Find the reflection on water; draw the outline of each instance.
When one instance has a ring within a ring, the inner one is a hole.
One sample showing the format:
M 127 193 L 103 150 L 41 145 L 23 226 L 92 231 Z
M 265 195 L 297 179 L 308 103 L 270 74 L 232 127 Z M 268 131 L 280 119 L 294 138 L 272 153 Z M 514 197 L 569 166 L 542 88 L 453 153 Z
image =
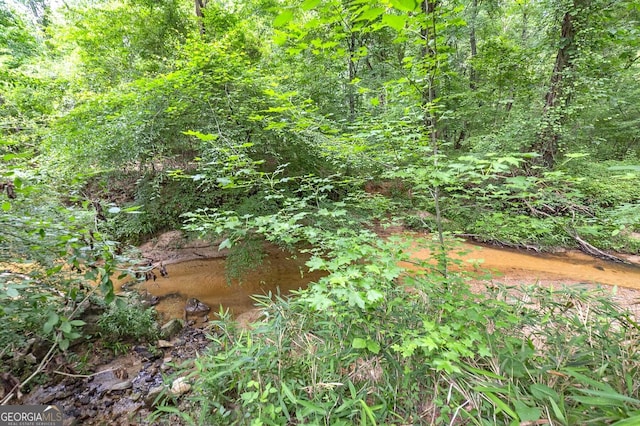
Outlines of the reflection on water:
M 254 308 L 255 301 L 250 296 L 254 294 L 285 293 L 305 286 L 310 282 L 319 279 L 322 273 L 305 273 L 304 258 L 292 259 L 288 253 L 273 250 L 259 269 L 247 275 L 241 284 L 236 283 L 228 284 L 225 278 L 223 259 L 196 260 L 167 265 L 169 277 L 146 282 L 140 287 L 161 298 L 157 308 L 164 318 L 182 318 L 186 299 L 194 297 L 210 305 L 213 314 L 218 311 L 220 304 L 236 315 Z M 605 262 L 577 252 L 538 255 L 511 249 L 502 249 L 464 244 L 462 249 L 468 251 L 463 256 L 451 254 L 468 262 L 470 270 L 474 260 L 482 259 L 481 268 L 492 272 L 497 276 L 519 280 L 524 284 L 534 283 L 538 280 L 596 283 L 640 289 L 640 268 Z M 429 259 L 429 250 L 417 248 L 412 255 L 419 259 Z

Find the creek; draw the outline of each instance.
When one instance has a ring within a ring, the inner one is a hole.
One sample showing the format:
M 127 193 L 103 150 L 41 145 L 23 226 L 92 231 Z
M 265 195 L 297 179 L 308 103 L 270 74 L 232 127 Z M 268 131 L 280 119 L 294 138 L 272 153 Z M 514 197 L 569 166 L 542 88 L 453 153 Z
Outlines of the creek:
M 251 310 L 256 303 L 251 296 L 255 294 L 286 294 L 292 290 L 296 290 L 321 277 L 322 273 L 306 273 L 303 257 L 292 258 L 288 253 L 272 250 L 261 266 L 246 276 L 241 283 L 228 283 L 225 277 L 225 262 L 224 258 L 191 260 L 167 265 L 168 277 L 146 281 L 140 288 L 161 299 L 156 308 L 164 319 L 183 317 L 185 303 L 188 298 L 194 297 L 210 306 L 213 314 L 218 312 L 220 304 L 235 315 Z M 558 254 L 538 254 L 505 248 L 500 248 L 464 243 L 461 248 L 467 254 L 451 256 L 460 258 L 472 270 L 479 262 L 479 269 L 490 272 L 496 282 L 507 282 L 511 284 L 558 283 L 573 284 L 584 283 L 623 287 L 640 290 L 640 267 L 613 263 L 597 259 L 577 251 L 570 251 Z M 427 259 L 431 256 L 428 250 L 417 247 L 412 254 L 416 259 Z

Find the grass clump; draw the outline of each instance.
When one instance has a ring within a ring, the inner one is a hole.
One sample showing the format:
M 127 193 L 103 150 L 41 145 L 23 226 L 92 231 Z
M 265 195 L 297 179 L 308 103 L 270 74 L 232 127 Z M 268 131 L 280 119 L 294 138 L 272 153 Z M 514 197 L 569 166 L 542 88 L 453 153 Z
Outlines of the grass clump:
M 119 299 L 114 303 L 109 305 L 105 311 L 98 320 L 98 329 L 101 336 L 108 342 L 137 341 L 142 341 L 153 342 L 159 338 L 159 332 L 158 325 L 156 321 L 156 311 L 152 308 L 145 307 L 136 299 L 125 300 Z

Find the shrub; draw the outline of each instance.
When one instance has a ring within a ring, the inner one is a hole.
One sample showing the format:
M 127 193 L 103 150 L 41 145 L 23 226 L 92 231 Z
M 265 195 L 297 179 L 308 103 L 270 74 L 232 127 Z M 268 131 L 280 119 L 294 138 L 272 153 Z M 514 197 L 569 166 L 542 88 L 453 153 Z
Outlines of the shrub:
M 98 320 L 99 333 L 108 341 L 117 342 L 124 340 L 128 340 L 153 342 L 159 338 L 159 330 L 156 321 L 156 314 L 154 308 L 145 308 L 135 299 L 126 300 L 120 299 L 113 304 L 109 305 L 108 309 L 102 314 Z

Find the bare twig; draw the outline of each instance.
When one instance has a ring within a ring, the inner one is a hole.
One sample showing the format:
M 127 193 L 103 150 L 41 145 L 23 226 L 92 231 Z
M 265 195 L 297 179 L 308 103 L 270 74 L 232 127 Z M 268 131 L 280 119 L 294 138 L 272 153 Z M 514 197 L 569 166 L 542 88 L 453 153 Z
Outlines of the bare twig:
M 16 384 L 6 396 L 0 401 L 0 405 L 5 405 L 15 396 L 15 392 L 21 389 L 28 383 L 38 374 L 44 369 L 53 356 L 54 352 L 58 345 L 60 334 L 58 333 L 51 347 L 41 362 L 33 373 L 26 379 L 22 383 Z

